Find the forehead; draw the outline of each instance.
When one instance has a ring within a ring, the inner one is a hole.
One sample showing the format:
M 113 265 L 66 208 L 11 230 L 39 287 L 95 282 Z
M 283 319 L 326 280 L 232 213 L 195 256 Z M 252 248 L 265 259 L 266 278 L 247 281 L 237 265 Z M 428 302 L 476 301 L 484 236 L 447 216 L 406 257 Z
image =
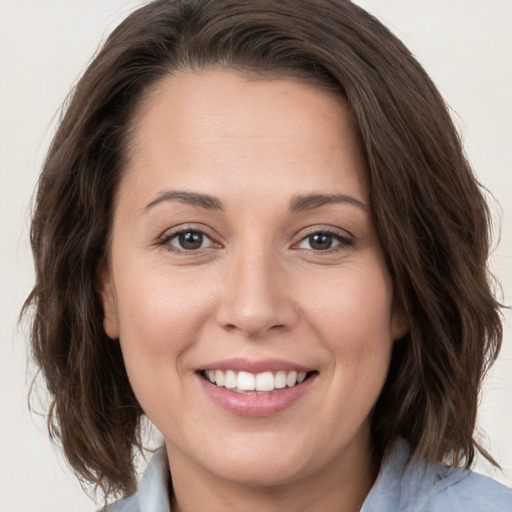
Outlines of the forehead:
M 234 183 L 239 179 L 247 182 L 269 180 L 276 186 L 288 185 L 291 175 L 299 187 L 314 188 L 323 179 L 326 188 L 335 187 L 340 173 L 351 171 L 359 187 L 361 195 L 365 195 L 363 164 L 350 112 L 342 98 L 319 87 L 303 83 L 291 78 L 250 80 L 234 71 L 213 69 L 200 72 L 181 72 L 167 77 L 152 86 L 138 106 L 131 134 L 127 174 L 138 172 L 148 180 L 157 172 L 163 182 L 172 178 L 177 180 L 186 175 L 195 179 L 197 183 L 214 188 L 228 178 Z
M 166 123 L 176 137 L 186 133 L 186 129 L 194 129 L 198 139 L 204 133 L 203 129 L 221 128 L 225 134 L 237 136 L 242 126 L 246 135 L 273 137 L 277 139 L 289 135 L 293 127 L 299 125 L 303 131 L 310 131 L 306 135 L 314 139 L 319 127 L 319 123 L 331 125 L 333 138 L 326 143 L 339 144 L 341 137 L 345 137 L 354 129 L 351 113 L 343 97 L 329 90 L 289 77 L 274 77 L 269 79 L 266 74 L 261 76 L 241 74 L 236 71 L 222 68 L 212 68 L 201 71 L 182 71 L 165 77 L 154 84 L 146 91 L 136 109 L 132 131 L 134 144 L 148 142 L 144 137 L 146 131 Z M 315 112 L 315 123 L 304 123 L 311 111 Z M 283 107 L 287 107 L 283 118 Z M 269 117 L 269 111 L 275 114 Z

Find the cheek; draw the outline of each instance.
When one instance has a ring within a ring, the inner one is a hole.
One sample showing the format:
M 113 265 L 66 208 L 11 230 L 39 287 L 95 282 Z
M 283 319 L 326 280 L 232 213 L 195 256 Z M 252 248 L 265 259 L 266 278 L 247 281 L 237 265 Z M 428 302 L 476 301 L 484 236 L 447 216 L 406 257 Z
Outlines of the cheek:
M 322 330 L 326 338 L 340 350 L 353 351 L 365 351 L 369 349 L 376 343 L 391 339 L 392 307 L 392 285 L 388 273 L 379 265 L 369 265 L 354 269 L 350 269 L 346 272 L 335 273 L 325 280 L 326 286 L 310 286 L 311 292 L 307 300 L 307 308 L 318 329 Z
M 116 281 L 117 309 L 120 333 L 119 337 L 128 374 L 135 392 L 144 407 L 142 394 L 150 394 L 167 382 L 170 388 L 178 381 L 182 367 L 181 361 L 200 339 L 205 320 L 211 308 L 208 291 L 189 279 L 180 277 L 159 266 L 148 264 L 145 270 L 138 271 L 133 267 L 129 269 L 125 268 L 120 274 L 130 278 Z
M 187 406 L 183 398 L 186 394 L 183 385 L 188 381 L 182 377 L 191 369 L 184 362 L 189 354 L 201 338 L 201 331 L 204 327 L 204 320 L 210 307 L 207 293 L 197 283 L 191 284 L 189 280 L 170 275 L 161 269 L 157 270 L 123 273 L 131 278 L 116 283 L 121 348 L 130 383 L 139 403 L 146 414 L 161 431 L 165 431 L 166 425 L 178 429 L 177 418 L 181 417 Z
M 310 312 L 314 311 L 314 324 L 317 334 L 330 355 L 334 389 L 339 390 L 332 395 L 332 407 L 336 409 L 337 403 L 346 402 L 354 405 L 348 409 L 358 416 L 365 417 L 373 405 L 379 395 L 388 371 L 393 343 L 392 326 L 392 284 L 385 268 L 380 265 L 366 265 L 362 272 L 348 272 L 344 275 L 330 280 L 329 295 L 318 293 L 312 294 Z M 339 392 L 345 397 L 341 402 Z
M 126 269 L 119 272 L 130 278 L 116 281 L 116 289 L 118 300 L 118 314 L 120 321 L 121 338 L 139 339 L 140 344 L 156 349 L 162 342 L 166 347 L 182 345 L 182 334 L 186 332 L 190 333 L 201 327 L 197 317 L 209 306 L 209 294 L 207 289 L 188 276 L 169 271 L 164 265 L 154 265 L 148 262 L 143 270 L 132 269 L 133 271 Z

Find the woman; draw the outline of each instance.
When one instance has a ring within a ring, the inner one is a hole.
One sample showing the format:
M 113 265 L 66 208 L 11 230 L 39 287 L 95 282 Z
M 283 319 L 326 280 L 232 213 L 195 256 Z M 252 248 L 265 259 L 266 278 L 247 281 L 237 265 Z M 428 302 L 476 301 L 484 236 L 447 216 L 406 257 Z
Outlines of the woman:
M 493 461 L 473 440 L 479 387 L 486 369 L 496 358 L 501 342 L 500 308 L 490 289 L 486 267 L 488 252 L 488 211 L 440 95 L 418 63 L 391 33 L 363 10 L 347 1 L 170 0 L 153 2 L 133 13 L 117 28 L 79 82 L 49 152 L 40 181 L 32 227 L 37 282 L 27 304 L 34 305 L 33 352 L 52 393 L 51 429 L 78 475 L 102 488 L 108 496 L 125 495 L 110 511 L 281 510 L 506 510 L 512 506 L 512 491 L 469 471 L 476 448 Z M 140 446 L 140 421 L 145 414 L 165 439 L 136 492 L 132 449 Z

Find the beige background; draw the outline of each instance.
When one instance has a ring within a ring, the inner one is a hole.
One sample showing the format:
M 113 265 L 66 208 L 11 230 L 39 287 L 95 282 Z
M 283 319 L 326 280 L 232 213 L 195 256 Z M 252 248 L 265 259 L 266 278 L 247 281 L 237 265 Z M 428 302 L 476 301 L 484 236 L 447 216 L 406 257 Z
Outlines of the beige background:
M 0 0 L 0 340 L 0 409 L 3 413 L 0 428 L 0 512 L 27 511 L 77 512 L 95 510 L 95 505 L 83 493 L 78 482 L 70 475 L 60 455 L 48 442 L 43 418 L 28 413 L 26 398 L 29 380 L 26 374 L 26 331 L 15 326 L 19 309 L 32 284 L 33 273 L 27 233 L 30 199 L 46 149 L 52 134 L 58 108 L 99 44 L 125 15 L 142 2 L 130 0 Z M 492 206 L 496 219 L 501 221 L 501 243 L 492 256 L 493 270 L 502 282 L 505 301 L 512 303 L 512 103 L 512 39 L 509 34 L 512 23 L 512 1 L 506 0 L 358 0 L 359 4 L 371 11 L 401 37 L 433 77 L 450 106 L 480 180 L 496 196 Z M 479 463 L 478 469 L 512 486 L 512 353 L 511 314 L 507 311 L 504 348 L 500 360 L 487 381 L 480 410 L 480 427 L 485 431 L 482 440 L 504 467 L 503 474 Z

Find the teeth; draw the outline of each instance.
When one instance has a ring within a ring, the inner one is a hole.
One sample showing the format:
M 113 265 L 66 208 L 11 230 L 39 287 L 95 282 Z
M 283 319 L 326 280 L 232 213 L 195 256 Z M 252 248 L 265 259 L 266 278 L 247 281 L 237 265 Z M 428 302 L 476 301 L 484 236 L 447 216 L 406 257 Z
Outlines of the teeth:
M 224 386 L 224 380 L 225 382 L 224 374 L 222 371 L 218 370 L 216 370 L 215 373 L 215 380 L 218 386 Z
M 286 377 L 286 383 L 288 387 L 294 386 L 297 381 L 297 375 L 298 375 L 296 371 L 291 371 L 290 373 L 289 371 Z
M 274 380 L 274 376 L 272 372 L 263 372 L 265 373 L 260 373 L 256 375 L 256 383 L 255 388 L 259 391 L 271 391 L 275 388 Z
M 250 373 L 242 371 L 238 373 L 237 380 L 237 389 L 244 391 L 251 391 L 255 390 L 256 386 L 256 380 L 255 375 Z M 217 380 L 216 383 L 218 386 L 222 386 L 222 384 L 219 384 Z M 218 369 L 216 372 L 217 376 Z
M 224 384 L 225 388 L 232 389 L 237 387 L 237 373 L 231 370 L 228 370 L 225 375 Z
M 220 387 L 225 387 L 232 390 L 242 392 L 252 391 L 267 392 L 288 387 L 292 387 L 303 382 L 306 379 L 307 373 L 294 371 L 287 372 L 283 371 L 278 371 L 274 373 L 270 371 L 255 374 L 243 371 L 237 372 L 230 370 L 225 371 L 221 370 L 207 370 L 204 375 L 210 382 Z
M 276 389 L 281 389 L 286 387 L 287 379 L 286 372 L 282 371 L 278 371 L 275 375 L 274 380 L 274 385 Z

